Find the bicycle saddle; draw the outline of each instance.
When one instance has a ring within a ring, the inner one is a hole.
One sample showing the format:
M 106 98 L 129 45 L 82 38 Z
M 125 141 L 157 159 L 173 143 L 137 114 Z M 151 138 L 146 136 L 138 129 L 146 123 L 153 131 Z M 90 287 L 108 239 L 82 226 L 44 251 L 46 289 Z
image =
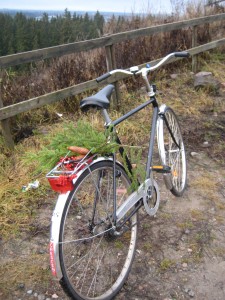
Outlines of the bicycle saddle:
M 114 85 L 110 84 L 108 85 L 102 89 L 97 93 L 89 97 L 85 98 L 80 102 L 80 106 L 81 110 L 85 111 L 91 108 L 104 109 L 108 109 L 110 105 L 110 98 L 112 93 L 114 89 Z

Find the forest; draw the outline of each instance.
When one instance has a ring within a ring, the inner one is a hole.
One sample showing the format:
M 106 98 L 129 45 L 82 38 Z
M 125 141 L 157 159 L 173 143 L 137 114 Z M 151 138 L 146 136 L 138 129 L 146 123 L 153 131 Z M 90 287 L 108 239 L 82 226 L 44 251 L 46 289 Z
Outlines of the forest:
M 38 49 L 67 43 L 96 38 L 102 35 L 104 23 L 105 21 L 103 16 L 97 11 L 94 17 L 90 17 L 88 13 L 84 15 L 79 15 L 75 13 L 73 15 L 66 9 L 63 15 L 58 15 L 55 17 L 50 18 L 48 14 L 44 13 L 40 19 L 25 16 L 22 12 L 18 12 L 13 16 L 6 13 L 0 13 L 0 56 Z

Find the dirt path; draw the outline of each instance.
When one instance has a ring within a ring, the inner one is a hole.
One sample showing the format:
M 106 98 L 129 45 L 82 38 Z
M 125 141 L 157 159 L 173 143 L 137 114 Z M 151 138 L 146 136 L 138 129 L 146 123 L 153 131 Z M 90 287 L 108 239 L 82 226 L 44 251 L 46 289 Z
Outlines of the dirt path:
M 148 217 L 143 210 L 141 216 L 146 216 L 140 225 L 138 242 L 135 260 L 128 280 L 116 298 L 118 300 L 128 299 L 139 300 L 165 300 L 174 299 L 221 300 L 225 300 L 225 217 L 224 213 L 225 207 L 225 169 L 213 161 L 202 151 L 195 154 L 188 153 L 188 187 L 183 198 L 176 198 L 165 189 L 162 178 L 158 178 L 161 195 L 161 205 L 155 218 Z M 15 240 L 0 244 L 1 260 L 5 268 L 5 275 L 0 280 L 0 299 L 36 299 L 41 300 L 54 298 L 61 299 L 67 299 L 58 284 L 52 279 L 49 268 L 48 245 L 50 218 L 54 203 L 51 198 L 53 194 L 39 210 L 35 219 L 34 228 L 31 235 L 24 234 L 23 239 Z
M 146 218 L 141 225 L 141 234 L 139 237 L 138 252 L 136 258 L 128 283 L 124 288 L 124 296 L 122 292 L 118 299 L 187 299 L 194 298 L 200 300 L 213 300 L 225 299 L 225 221 L 224 217 L 225 199 L 225 170 L 213 162 L 202 153 L 197 155 L 193 158 L 189 157 L 188 188 L 183 198 L 176 198 L 166 191 L 162 191 L 162 198 L 160 211 L 153 220 Z

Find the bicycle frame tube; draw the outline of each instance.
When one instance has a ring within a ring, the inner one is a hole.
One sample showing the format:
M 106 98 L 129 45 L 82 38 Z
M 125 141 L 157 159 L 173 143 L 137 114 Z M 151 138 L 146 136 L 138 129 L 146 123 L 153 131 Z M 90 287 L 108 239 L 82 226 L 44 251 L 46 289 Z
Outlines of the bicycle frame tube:
M 115 126 L 119 124 L 123 121 L 130 117 L 131 116 L 144 108 L 150 104 L 152 104 L 156 101 L 155 96 L 154 98 L 150 98 L 150 100 L 149 100 L 144 103 L 140 105 L 134 109 L 130 111 L 123 116 L 114 121 L 111 122 L 111 125 Z

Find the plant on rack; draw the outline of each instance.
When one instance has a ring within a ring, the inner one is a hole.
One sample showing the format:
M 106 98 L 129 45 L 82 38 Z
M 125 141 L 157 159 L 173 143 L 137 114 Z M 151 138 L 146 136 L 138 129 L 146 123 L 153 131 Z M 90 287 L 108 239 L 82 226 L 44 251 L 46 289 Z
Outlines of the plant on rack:
M 134 167 L 131 174 L 128 168 L 124 157 L 121 158 L 124 166 L 132 182 L 131 189 L 134 190 L 139 186 L 139 180 L 142 181 L 145 171 L 143 165 L 141 164 L 142 148 L 134 146 L 119 145 L 116 141 L 115 134 L 114 135 L 115 129 L 110 126 L 105 132 L 101 132 L 94 128 L 89 122 L 80 119 L 74 127 L 74 123 L 70 122 L 66 123 L 61 131 L 54 135 L 50 135 L 46 137 L 49 142 L 36 153 L 30 153 L 26 155 L 27 159 L 36 161 L 38 164 L 35 169 L 35 172 L 47 172 L 56 166 L 61 162 L 67 168 L 73 169 L 72 165 L 76 166 L 77 162 L 81 160 L 86 156 L 92 156 L 96 154 L 102 156 L 108 156 L 118 151 L 119 147 L 123 146 Z
M 119 146 L 114 140 L 108 138 L 110 130 L 106 130 L 105 133 L 99 131 L 93 127 L 88 121 L 79 120 L 75 126 L 73 122 L 66 123 L 62 131 L 54 135 L 47 136 L 46 138 L 49 142 L 44 146 L 38 152 L 34 153 L 30 153 L 26 155 L 27 159 L 37 161 L 38 165 L 36 169 L 37 172 L 44 172 L 48 171 L 54 167 L 59 161 L 62 157 L 69 156 L 77 157 L 77 159 L 82 159 L 81 155 L 88 153 L 81 153 L 82 151 L 78 148 L 84 148 L 90 151 L 90 154 L 98 154 L 103 156 L 108 155 L 117 150 Z M 70 153 L 67 153 L 69 149 Z

